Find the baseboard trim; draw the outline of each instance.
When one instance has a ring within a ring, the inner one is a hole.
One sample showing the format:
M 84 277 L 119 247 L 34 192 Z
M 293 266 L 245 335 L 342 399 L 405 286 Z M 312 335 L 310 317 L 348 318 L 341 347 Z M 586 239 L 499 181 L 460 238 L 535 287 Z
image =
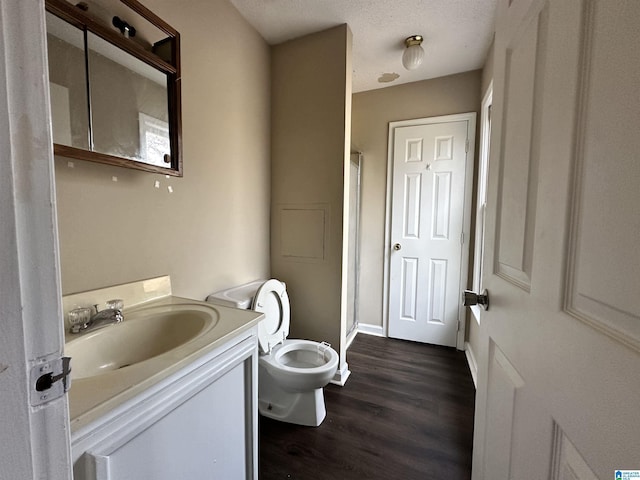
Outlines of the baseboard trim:
M 478 369 L 476 360 L 473 351 L 469 342 L 465 342 L 465 353 L 474 384 L 474 385 L 477 390 L 477 381 Z
M 382 326 L 366 324 L 359 323 L 357 328 L 359 333 L 376 336 L 382 337 L 386 337 L 383 330 Z
M 345 362 L 342 369 L 337 370 L 333 378 L 330 383 L 341 386 L 344 386 L 351 373 L 351 372 L 348 368 L 348 364 Z

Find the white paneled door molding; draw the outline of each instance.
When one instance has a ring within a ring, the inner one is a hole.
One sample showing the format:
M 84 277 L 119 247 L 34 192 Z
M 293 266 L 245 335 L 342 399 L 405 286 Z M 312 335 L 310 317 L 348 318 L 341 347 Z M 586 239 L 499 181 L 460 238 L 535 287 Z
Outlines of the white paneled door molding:
M 39 479 L 60 480 L 71 479 L 68 407 L 66 394 L 37 406 L 33 406 L 45 393 L 34 398 L 30 372 L 33 368 L 60 357 L 63 345 L 61 299 L 55 206 L 54 171 L 45 38 L 44 2 L 40 0 L 1 0 L 0 5 L 0 156 L 2 163 L 0 182 L 0 304 L 0 443 L 0 478 L 15 480 Z
M 489 291 L 490 309 L 483 312 L 474 353 L 479 361 L 473 451 L 473 480 L 614 478 L 616 470 L 640 469 L 640 419 L 638 403 L 640 396 L 640 248 L 640 217 L 637 210 L 640 199 L 640 136 L 636 133 L 640 122 L 638 27 L 640 2 L 609 0 L 500 0 L 496 25 L 493 105 L 482 286 Z
M 490 151 L 491 117 L 491 112 L 493 97 L 493 81 L 491 81 L 484 96 L 481 106 L 479 153 L 475 209 L 475 223 L 473 269 L 472 287 L 475 292 L 483 292 L 482 279 L 482 266 L 484 251 L 485 217 L 487 192 L 488 166 Z M 472 316 L 479 325 L 481 315 L 483 310 L 479 305 L 472 307 Z
M 463 348 L 464 342 L 464 312 L 460 304 L 460 291 L 466 286 L 469 249 L 470 211 L 475 123 L 475 113 L 390 123 L 389 147 L 390 189 L 388 201 L 387 252 L 388 269 L 385 275 L 387 286 L 388 333 L 390 337 Z

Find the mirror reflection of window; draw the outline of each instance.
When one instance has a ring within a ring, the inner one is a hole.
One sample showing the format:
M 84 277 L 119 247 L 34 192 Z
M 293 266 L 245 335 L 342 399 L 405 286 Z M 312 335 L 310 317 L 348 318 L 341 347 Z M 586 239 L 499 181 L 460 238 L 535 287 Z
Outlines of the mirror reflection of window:
M 69 88 L 49 81 L 50 92 L 53 138 L 53 142 L 62 145 L 72 146 L 71 121 L 69 94 Z
M 167 122 L 158 119 L 139 111 L 140 152 L 142 158 L 145 158 L 145 162 L 154 165 L 166 167 L 171 165 L 165 161 L 170 153 L 170 147 L 169 126 Z

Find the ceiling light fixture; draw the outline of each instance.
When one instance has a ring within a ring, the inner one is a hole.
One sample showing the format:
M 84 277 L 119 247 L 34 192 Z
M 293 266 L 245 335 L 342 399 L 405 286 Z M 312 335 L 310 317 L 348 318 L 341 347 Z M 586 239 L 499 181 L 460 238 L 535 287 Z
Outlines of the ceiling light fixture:
M 413 35 L 407 38 L 406 38 L 404 42 L 406 46 L 402 58 L 403 66 L 408 70 L 413 70 L 420 66 L 423 60 L 424 54 L 424 49 L 420 46 L 424 38 L 420 35 Z

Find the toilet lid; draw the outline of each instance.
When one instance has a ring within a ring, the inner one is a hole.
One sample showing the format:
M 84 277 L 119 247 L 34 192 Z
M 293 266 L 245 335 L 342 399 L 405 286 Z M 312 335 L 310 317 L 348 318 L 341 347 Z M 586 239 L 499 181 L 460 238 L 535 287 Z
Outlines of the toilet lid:
M 270 279 L 263 283 L 255 294 L 252 305 L 252 310 L 257 312 L 264 313 L 265 317 L 258 325 L 258 338 L 260 350 L 264 353 L 270 353 L 271 348 L 285 340 L 289 333 L 290 317 L 289 301 L 285 285 L 281 282 L 274 279 Z

